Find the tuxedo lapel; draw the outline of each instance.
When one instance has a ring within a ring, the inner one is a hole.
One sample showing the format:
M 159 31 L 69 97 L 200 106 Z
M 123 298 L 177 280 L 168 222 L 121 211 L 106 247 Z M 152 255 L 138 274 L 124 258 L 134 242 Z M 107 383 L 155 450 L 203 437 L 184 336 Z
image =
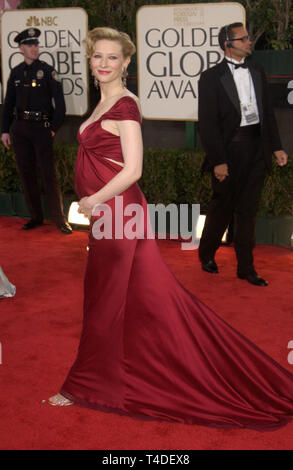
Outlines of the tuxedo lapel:
M 254 86 L 255 93 L 258 107 L 258 108 L 259 115 L 261 122 L 263 118 L 263 114 L 262 95 L 262 83 L 261 76 L 260 72 L 251 65 L 249 65 L 249 69 L 252 79 Z
M 231 101 L 235 107 L 240 116 L 241 112 L 239 99 L 236 86 L 231 72 L 228 66 L 225 61 L 222 62 L 223 66 L 223 73 L 220 78 L 222 84 L 225 90 Z

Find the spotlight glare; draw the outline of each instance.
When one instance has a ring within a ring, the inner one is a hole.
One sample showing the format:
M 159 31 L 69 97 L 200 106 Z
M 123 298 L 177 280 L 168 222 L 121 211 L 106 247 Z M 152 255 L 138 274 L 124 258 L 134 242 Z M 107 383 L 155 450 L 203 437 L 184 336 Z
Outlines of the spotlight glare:
M 70 206 L 69 212 L 68 215 L 68 222 L 71 224 L 81 225 L 85 226 L 90 224 L 89 219 L 82 214 L 78 212 L 78 202 L 72 202 Z
M 204 215 L 200 215 L 197 222 L 196 229 L 196 238 L 199 239 L 201 238 L 202 233 L 205 222 L 206 216 Z M 222 242 L 226 242 L 227 240 L 227 230 L 226 230 L 222 238 Z

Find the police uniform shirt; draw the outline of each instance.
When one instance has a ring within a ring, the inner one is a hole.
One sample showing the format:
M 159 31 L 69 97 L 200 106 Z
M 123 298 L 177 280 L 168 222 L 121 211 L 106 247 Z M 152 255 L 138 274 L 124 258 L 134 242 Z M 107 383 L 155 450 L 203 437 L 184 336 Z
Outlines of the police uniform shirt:
M 50 116 L 51 128 L 55 133 L 63 122 L 66 110 L 61 81 L 53 67 L 44 62 L 37 59 L 29 66 L 25 61 L 12 69 L 7 85 L 7 90 L 3 110 L 2 133 L 8 133 L 14 117 L 13 113 L 15 107 L 20 111 L 32 111 L 45 113 Z M 53 108 L 52 99 L 54 100 L 54 106 Z

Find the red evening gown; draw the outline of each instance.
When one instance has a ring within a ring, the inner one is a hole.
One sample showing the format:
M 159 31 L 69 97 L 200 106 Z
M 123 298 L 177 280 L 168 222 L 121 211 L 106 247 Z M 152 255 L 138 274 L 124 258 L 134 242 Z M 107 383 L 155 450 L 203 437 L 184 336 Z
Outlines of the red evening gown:
M 236 331 L 179 283 L 163 261 L 154 239 L 136 238 L 96 239 L 91 231 L 89 238 L 89 250 L 84 285 L 84 318 L 81 338 L 77 357 L 60 392 L 66 397 L 83 406 L 105 411 L 113 411 L 135 417 L 217 427 L 251 428 L 261 430 L 277 428 L 287 423 L 293 413 L 293 376 L 251 342 Z M 76 187 L 78 195 L 82 197 L 95 193 L 121 170 L 121 166 L 106 159 L 123 162 L 120 138 L 102 128 L 101 120 L 134 120 L 140 122 L 140 115 L 135 101 L 129 97 L 122 97 L 99 120 L 88 125 L 78 137 L 80 144 L 76 165 Z M 124 206 L 135 203 L 147 209 L 146 200 L 137 183 L 122 193 Z M 112 208 L 112 220 L 115 225 L 114 199 L 106 202 Z

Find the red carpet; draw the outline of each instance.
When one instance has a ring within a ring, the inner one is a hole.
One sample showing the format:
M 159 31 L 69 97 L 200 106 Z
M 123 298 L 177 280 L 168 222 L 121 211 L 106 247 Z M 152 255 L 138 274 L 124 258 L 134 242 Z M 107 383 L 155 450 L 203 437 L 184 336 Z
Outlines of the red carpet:
M 0 417 L 0 449 L 9 449 L 211 449 L 215 450 L 236 449 L 293 449 L 293 421 L 287 426 L 276 431 L 263 433 L 249 430 L 225 430 L 177 424 L 138 421 L 131 418 L 84 409 L 76 406 L 65 408 L 52 407 L 41 402 L 57 391 L 74 359 L 80 333 L 82 316 L 82 285 L 86 257 L 87 233 L 75 231 L 73 235 L 68 236 L 61 234 L 52 223 L 25 233 L 21 228 L 23 221 L 19 219 L 0 217 L 0 264 L 9 280 L 17 287 L 15 298 L 0 299 L 0 341 L 2 348 L 2 363 L 0 367 L 1 392 Z M 179 243 L 170 241 L 160 241 L 159 245 L 163 256 L 170 268 L 181 282 L 234 327 L 253 341 L 292 373 L 293 366 L 288 363 L 288 343 L 293 337 L 292 279 L 293 265 L 293 255 L 289 249 L 271 246 L 257 246 L 255 252 L 256 266 L 260 273 L 271 284 L 264 288 L 256 287 L 235 278 L 235 256 L 232 247 L 222 247 L 217 257 L 220 275 L 210 275 L 202 271 L 196 257 L 196 252 L 182 252 Z

